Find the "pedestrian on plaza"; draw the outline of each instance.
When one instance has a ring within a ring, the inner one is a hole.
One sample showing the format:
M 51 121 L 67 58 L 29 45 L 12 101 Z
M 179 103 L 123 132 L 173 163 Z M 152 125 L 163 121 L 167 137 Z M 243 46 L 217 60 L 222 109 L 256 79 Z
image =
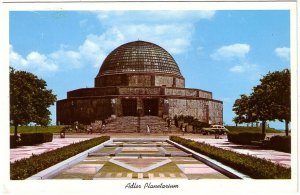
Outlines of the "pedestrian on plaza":
M 167 120 L 167 125 L 169 129 L 171 125 L 171 119 L 169 117 Z
M 182 124 L 182 134 L 184 137 L 185 132 L 185 128 Z
M 106 126 L 104 122 L 101 127 L 101 132 L 104 133 L 105 132 L 105 128 Z

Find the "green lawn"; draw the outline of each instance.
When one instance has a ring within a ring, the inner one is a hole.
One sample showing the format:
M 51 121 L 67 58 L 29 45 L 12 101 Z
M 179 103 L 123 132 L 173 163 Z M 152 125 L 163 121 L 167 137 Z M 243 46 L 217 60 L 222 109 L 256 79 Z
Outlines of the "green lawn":
M 239 127 L 233 126 L 224 126 L 232 133 L 241 133 L 245 132 L 256 133 L 261 133 L 261 127 L 247 127 L 237 126 Z M 279 131 L 273 128 L 266 128 L 266 133 L 280 133 L 283 131 Z
M 63 126 L 50 126 L 46 127 L 36 126 L 38 127 L 32 126 L 19 126 L 18 129 L 18 133 L 43 133 L 47 132 L 54 133 L 59 133 Z M 10 129 L 10 133 L 13 134 L 14 132 L 14 127 L 11 126 Z

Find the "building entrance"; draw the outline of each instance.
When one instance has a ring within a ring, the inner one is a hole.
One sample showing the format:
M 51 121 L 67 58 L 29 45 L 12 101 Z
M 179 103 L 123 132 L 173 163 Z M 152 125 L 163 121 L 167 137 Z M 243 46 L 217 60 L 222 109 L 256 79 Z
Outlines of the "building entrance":
M 137 116 L 137 99 L 122 99 L 122 104 L 123 116 Z
M 143 100 L 144 110 L 144 115 L 147 115 L 158 116 L 158 99 L 145 99 Z

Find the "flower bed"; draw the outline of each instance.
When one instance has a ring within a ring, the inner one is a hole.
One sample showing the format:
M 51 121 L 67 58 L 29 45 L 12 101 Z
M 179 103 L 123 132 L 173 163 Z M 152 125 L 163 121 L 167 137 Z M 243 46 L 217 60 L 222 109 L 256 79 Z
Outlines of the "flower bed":
M 287 168 L 274 163 L 265 159 L 261 159 L 248 155 L 242 154 L 227 150 L 208 145 L 208 144 L 197 142 L 187 139 L 182 138 L 175 136 L 171 136 L 170 139 L 171 140 L 191 149 L 197 152 L 207 156 L 220 162 L 241 172 L 253 178 L 258 179 L 291 179 L 291 168 Z

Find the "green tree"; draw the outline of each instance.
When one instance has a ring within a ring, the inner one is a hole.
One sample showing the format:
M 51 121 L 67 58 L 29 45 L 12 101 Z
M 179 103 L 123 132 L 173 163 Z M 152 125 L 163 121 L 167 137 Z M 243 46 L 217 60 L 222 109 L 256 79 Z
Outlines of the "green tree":
M 271 120 L 272 120 L 272 111 L 270 106 L 272 105 L 272 101 L 268 98 L 268 92 L 260 85 L 259 85 L 255 87 L 254 86 L 252 94 L 250 96 L 249 102 L 249 106 L 251 109 L 253 113 L 253 114 L 258 121 L 262 121 L 262 134 L 265 135 L 266 133 L 265 128 L 266 130 L 266 121 Z
M 291 81 L 290 72 L 287 68 L 282 71 L 277 71 L 269 73 L 261 79 L 261 83 L 258 87 L 264 91 L 264 95 L 265 97 L 266 95 L 269 106 L 270 113 L 269 120 L 274 120 L 285 121 L 285 128 L 286 136 L 288 136 L 288 126 L 291 119 Z
M 233 111 L 234 111 L 236 115 L 233 120 L 236 124 L 254 122 L 257 120 L 255 113 L 254 114 L 253 110 L 250 105 L 250 97 L 246 95 L 242 94 L 239 99 L 236 100 L 233 106 Z
M 236 123 L 253 122 L 258 121 L 262 121 L 262 134 L 265 135 L 265 131 L 266 121 L 271 120 L 276 120 L 285 121 L 285 127 L 286 135 L 288 135 L 288 125 L 291 119 L 291 106 L 290 83 L 290 70 L 286 69 L 281 71 L 270 72 L 261 79 L 260 80 L 260 84 L 254 87 L 250 96 L 242 95 L 241 94 L 241 98 L 236 100 L 233 106 L 233 110 L 236 115 L 233 120 Z
M 10 117 L 11 123 L 14 127 L 14 136 L 17 137 L 17 129 L 19 125 L 26 125 L 31 122 L 44 126 L 48 125 L 50 121 L 50 112 L 48 109 L 49 105 L 53 105 L 56 100 L 56 95 L 52 95 L 52 90 L 48 90 L 46 82 L 33 74 L 25 71 L 17 71 L 10 67 Z

